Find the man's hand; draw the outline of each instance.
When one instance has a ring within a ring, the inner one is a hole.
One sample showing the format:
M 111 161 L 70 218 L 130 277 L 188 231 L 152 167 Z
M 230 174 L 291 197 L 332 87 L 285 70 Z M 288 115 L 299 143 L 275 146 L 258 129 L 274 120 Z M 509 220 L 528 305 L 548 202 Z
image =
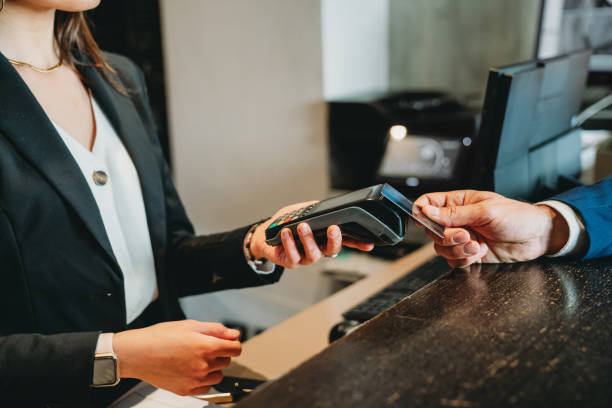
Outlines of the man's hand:
M 229 365 L 231 358 L 241 354 L 241 343 L 237 340 L 240 334 L 237 330 L 229 329 L 219 323 L 208 323 L 190 320 L 156 324 L 146 328 L 116 333 L 113 338 L 113 347 L 117 356 L 121 378 L 136 378 L 147 382 L 159 388 L 165 389 L 180 395 L 191 395 L 208 393 L 211 385 L 219 383 L 223 377 L 221 370 Z
M 294 237 L 290 229 L 284 228 L 281 232 L 282 245 L 271 247 L 266 242 L 265 231 L 270 224 L 280 216 L 317 202 L 311 201 L 292 205 L 282 208 L 273 215 L 271 219 L 257 227 L 252 238 L 251 253 L 257 258 L 265 258 L 275 264 L 288 268 L 294 268 L 300 265 L 309 265 L 319 260 L 322 255 L 332 256 L 338 253 L 343 245 L 365 251 L 373 250 L 374 244 L 348 239 L 343 239 L 340 228 L 335 225 L 329 226 L 327 230 L 327 241 L 323 248 L 319 247 L 307 222 L 299 223 L 298 228 L 299 239 L 304 250 L 302 254 L 298 249 Z
M 449 192 L 424 194 L 413 203 L 429 218 L 447 227 L 442 239 L 427 231 L 428 236 L 434 240 L 436 252 L 447 259 L 450 267 L 464 267 L 477 262 L 494 263 L 528 261 L 546 254 L 556 253 L 568 240 L 569 230 L 566 220 L 553 209 L 544 205 L 535 205 L 506 198 L 496 193 L 470 190 L 461 190 Z

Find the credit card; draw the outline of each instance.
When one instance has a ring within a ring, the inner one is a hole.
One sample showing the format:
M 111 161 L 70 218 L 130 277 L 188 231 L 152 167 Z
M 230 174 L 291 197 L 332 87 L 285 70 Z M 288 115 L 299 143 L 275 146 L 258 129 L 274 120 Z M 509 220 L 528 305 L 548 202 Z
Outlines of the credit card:
M 444 237 L 444 231 L 445 227 L 432 220 L 425 215 L 420 211 L 419 207 L 413 207 L 413 211 L 409 214 L 415 221 L 419 223 L 439 237 L 443 239 Z
M 444 226 L 437 223 L 426 216 L 416 206 L 413 212 L 413 202 L 406 197 L 394 188 L 387 184 L 385 184 L 381 191 L 382 195 L 414 220 L 439 237 L 444 239 Z

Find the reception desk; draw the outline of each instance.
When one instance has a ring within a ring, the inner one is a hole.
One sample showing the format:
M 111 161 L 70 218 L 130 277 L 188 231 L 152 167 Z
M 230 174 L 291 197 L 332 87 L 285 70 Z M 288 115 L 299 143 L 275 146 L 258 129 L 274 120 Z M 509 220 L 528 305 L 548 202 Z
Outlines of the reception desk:
M 610 406 L 612 402 L 612 258 L 584 261 L 541 260 L 529 263 L 505 265 L 473 265 L 470 270 L 453 270 L 328 347 L 318 338 L 315 346 L 307 347 L 311 334 L 307 323 L 310 318 L 316 332 L 321 334 L 315 319 L 317 311 L 326 324 L 340 319 L 339 313 L 352 306 L 348 303 L 331 318 L 325 315 L 325 308 L 317 305 L 293 319 L 295 327 L 281 325 L 247 342 L 238 366 L 268 378 L 280 377 L 257 390 L 240 403 L 239 407 L 373 407 L 440 406 L 463 407 L 505 406 Z M 399 276 L 432 255 L 431 247 L 425 247 L 415 254 L 393 265 L 386 278 L 391 282 L 393 273 Z

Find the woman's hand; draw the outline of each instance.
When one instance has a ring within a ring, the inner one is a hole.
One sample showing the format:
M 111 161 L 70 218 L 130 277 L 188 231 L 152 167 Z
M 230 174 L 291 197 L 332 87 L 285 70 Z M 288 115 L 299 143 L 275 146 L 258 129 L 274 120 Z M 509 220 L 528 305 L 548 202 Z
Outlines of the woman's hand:
M 413 202 L 426 216 L 446 227 L 443 240 L 427 230 L 426 232 L 435 242 L 435 249 L 438 254 L 447 259 L 450 267 L 464 267 L 476 262 L 494 263 L 528 261 L 544 255 L 557 252 L 567 242 L 569 230 L 564 218 L 550 207 L 543 205 L 535 205 L 510 199 L 492 192 L 468 190 L 425 194 Z
M 241 343 L 237 340 L 240 334 L 237 330 L 229 329 L 219 323 L 209 323 L 190 320 L 161 323 L 139 330 L 130 330 L 114 334 L 113 341 L 113 348 L 117 356 L 121 378 L 136 378 L 180 395 L 191 395 L 208 393 L 211 385 L 219 383 L 223 377 L 221 370 L 229 365 L 231 358 L 241 354 Z
M 288 268 L 294 268 L 300 265 L 309 265 L 319 260 L 322 255 L 332 256 L 338 253 L 343 245 L 365 251 L 373 250 L 374 244 L 348 239 L 342 239 L 340 227 L 333 225 L 327 228 L 327 243 L 320 249 L 308 224 L 304 222 L 298 225 L 298 233 L 304 252 L 300 253 L 292 233 L 289 228 L 284 228 L 281 232 L 282 245 L 274 247 L 270 246 L 266 243 L 265 231 L 272 222 L 282 215 L 317 202 L 313 201 L 291 205 L 283 208 L 276 212 L 270 220 L 258 226 L 254 232 L 250 247 L 251 253 L 257 259 L 264 258 L 278 265 Z

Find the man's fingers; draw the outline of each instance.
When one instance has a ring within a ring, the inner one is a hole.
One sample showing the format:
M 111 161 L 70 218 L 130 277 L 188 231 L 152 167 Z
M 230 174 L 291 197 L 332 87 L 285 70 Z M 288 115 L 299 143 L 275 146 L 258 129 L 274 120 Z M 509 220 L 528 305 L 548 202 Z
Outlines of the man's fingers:
M 434 246 L 436 252 L 440 255 L 449 260 L 455 260 L 467 258 L 472 257 L 476 255 L 480 252 L 480 247 L 478 243 L 474 241 L 471 241 L 466 244 L 462 244 L 450 246 L 443 246 L 436 244 Z
M 417 207 L 421 208 L 427 205 L 442 206 L 446 205 L 447 192 L 437 192 L 433 193 L 429 193 L 422 195 L 414 201 L 413 206 L 417 206 Z
M 444 245 L 448 246 L 453 245 L 459 245 L 468 243 L 470 240 L 470 234 L 467 230 L 460 228 L 446 228 L 444 234 L 443 246 Z
M 434 241 L 437 245 L 444 246 L 452 246 L 460 244 L 465 244 L 469 242 L 471 237 L 470 233 L 466 230 L 461 228 L 446 228 L 444 232 L 444 238 L 442 239 L 438 236 L 429 230 L 425 230 L 426 235 Z
M 479 249 L 479 253 L 473 256 L 463 258 L 459 259 L 448 259 L 447 257 L 447 262 L 450 267 L 455 268 L 465 268 L 475 263 L 481 262 L 483 258 L 487 255 L 488 251 L 488 247 L 485 243 L 481 243 Z
M 430 205 L 427 205 L 422 208 L 423 213 L 428 217 L 437 222 L 445 226 L 451 227 L 474 226 L 478 226 L 490 221 L 490 212 L 486 207 L 479 205 L 451 206 L 445 207 L 438 207 Z
M 456 190 L 457 191 L 427 193 L 421 196 L 414 202 L 414 205 L 421 208 L 427 205 L 430 205 L 438 207 L 462 205 L 466 204 L 465 203 L 466 197 L 470 192 L 472 190 Z

